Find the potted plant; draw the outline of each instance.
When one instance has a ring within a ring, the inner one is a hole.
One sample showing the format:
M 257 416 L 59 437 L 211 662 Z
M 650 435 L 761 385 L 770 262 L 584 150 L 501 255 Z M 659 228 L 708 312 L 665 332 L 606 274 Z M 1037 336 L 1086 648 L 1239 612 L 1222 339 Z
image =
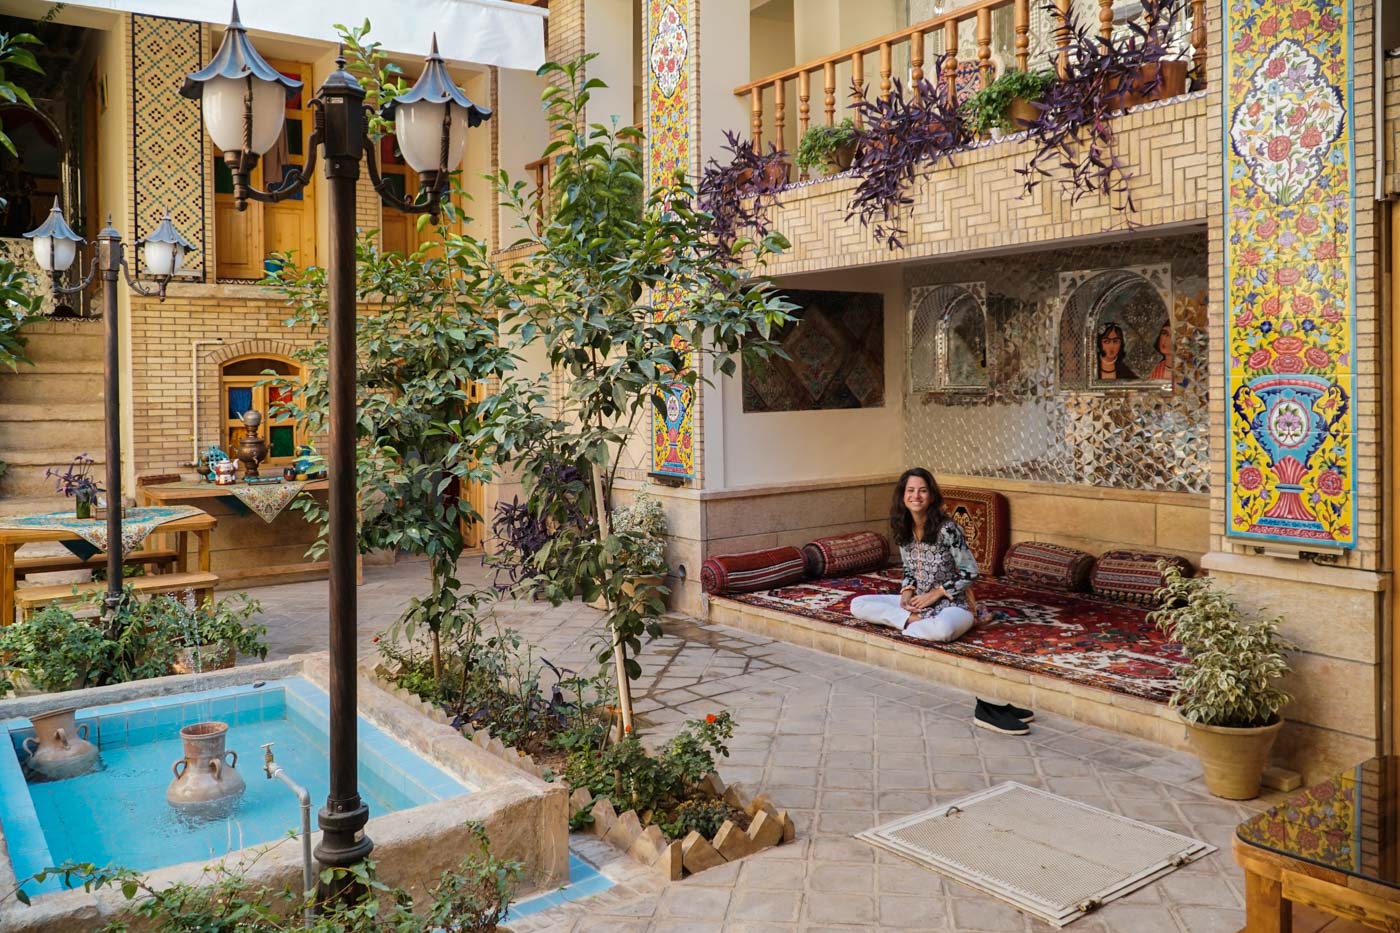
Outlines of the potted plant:
M 804 134 L 800 142 L 796 159 L 797 168 L 807 176 L 822 170 L 828 173 L 847 170 L 852 165 L 859 136 L 852 119 L 848 117 L 833 126 L 818 125 L 810 127 Z
M 1286 653 L 1294 647 L 1278 634 L 1279 619 L 1250 619 L 1207 577 L 1186 578 L 1177 567 L 1162 563 L 1165 585 L 1158 592 L 1163 606 L 1148 617 L 1181 645 L 1188 659 L 1171 702 L 1186 724 L 1189 740 L 1203 767 L 1205 783 L 1212 794 L 1229 799 L 1250 799 L 1258 795 L 1262 772 L 1284 719 L 1278 714 L 1291 698 L 1275 682 L 1289 671 Z
M 1051 73 L 1011 70 L 1004 73 L 968 99 L 964 105 L 970 130 L 981 137 L 1023 130 L 1039 117 L 1040 111 L 1035 105 L 1055 78 Z
M 183 674 L 225 669 L 233 666 L 239 654 L 266 658 L 268 647 L 265 641 L 266 626 L 249 621 L 262 610 L 260 604 L 243 594 L 237 594 L 218 601 L 195 601 L 189 604 L 174 596 L 158 596 L 146 601 L 149 615 L 158 617 L 158 625 L 168 631 L 176 649 L 171 667 L 174 673 Z
M 668 568 L 664 558 L 664 548 L 667 531 L 666 517 L 660 503 L 643 488 L 632 502 L 613 510 L 612 525 L 614 533 L 626 537 L 629 545 L 626 558 L 633 580 L 628 595 L 640 586 L 654 590 L 662 586 Z
M 75 500 L 75 516 L 80 519 L 90 519 L 98 497 L 103 491 L 91 474 L 91 469 L 95 460 L 88 454 L 84 453 L 76 456 L 65 471 L 60 472 L 52 468 L 46 470 L 46 476 L 57 479 L 56 490 L 66 496 Z
M 1185 44 L 1181 28 L 1182 0 L 1142 0 L 1143 17 L 1141 21 L 1130 21 L 1125 24 L 1126 38 L 1108 42 L 1109 50 L 1118 52 L 1128 66 L 1129 74 L 1126 78 L 1116 77 L 1109 82 L 1109 103 L 1118 110 L 1185 94 L 1189 65 L 1184 56 Z
M 733 245 L 743 229 L 750 230 L 757 239 L 767 236 L 769 229 L 768 212 L 782 187 L 789 181 L 791 167 L 786 152 L 769 143 L 768 153 L 761 153 L 752 142 L 726 130 L 724 150 L 731 155 L 724 163 L 712 157 L 703 170 L 697 192 L 699 209 L 710 217 L 710 234 L 717 243 L 727 248 Z

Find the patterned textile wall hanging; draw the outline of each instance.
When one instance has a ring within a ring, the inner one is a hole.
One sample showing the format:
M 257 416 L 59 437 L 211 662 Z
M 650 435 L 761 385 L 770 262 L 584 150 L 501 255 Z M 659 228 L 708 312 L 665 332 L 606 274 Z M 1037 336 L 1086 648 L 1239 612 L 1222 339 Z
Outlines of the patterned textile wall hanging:
M 789 357 L 745 365 L 743 375 L 743 411 L 747 413 L 881 407 L 884 403 L 884 303 L 882 294 L 870 293 L 786 290 L 785 298 L 798 306 L 797 318 L 775 335 Z
M 1203 493 L 1209 491 L 1207 250 L 1205 234 L 1156 239 L 1134 237 L 1114 243 L 1016 256 L 1016 276 L 1007 275 L 1005 259 L 954 261 L 912 269 L 908 274 L 909 360 L 904 411 L 906 460 L 945 473 L 1131 489 Z M 1120 339 L 1115 347 L 1126 365 L 1108 377 L 1098 338 L 1111 327 Z M 938 322 L 960 325 L 966 333 L 952 333 Z M 954 367 L 953 351 L 960 348 L 964 363 Z M 985 366 L 976 366 L 978 350 L 985 356 Z M 985 319 L 985 335 L 972 332 Z
M 646 131 L 649 186 L 653 188 L 676 178 L 678 174 L 692 176 L 691 159 L 692 108 L 690 83 L 692 40 L 690 0 L 648 0 L 646 7 L 644 52 L 647 69 Z M 652 472 L 691 480 L 696 474 L 694 442 L 695 391 L 675 383 L 666 390 L 664 412 L 653 411 Z M 672 314 L 676 299 L 664 295 L 657 298 L 657 306 Z
M 132 51 L 134 223 L 136 238 L 154 231 L 168 207 L 176 229 L 200 248 L 184 260 L 183 271 L 204 274 L 207 259 L 204 192 L 205 141 L 200 105 L 177 94 L 183 76 L 202 67 L 201 26 L 198 22 L 131 14 Z M 134 248 L 128 262 L 135 263 Z
M 1231 0 L 1226 4 L 1225 88 L 1226 177 L 1225 308 L 1228 348 L 1228 533 L 1234 537 L 1349 547 L 1356 545 L 1353 399 L 1355 395 L 1355 248 L 1351 4 L 1346 0 Z

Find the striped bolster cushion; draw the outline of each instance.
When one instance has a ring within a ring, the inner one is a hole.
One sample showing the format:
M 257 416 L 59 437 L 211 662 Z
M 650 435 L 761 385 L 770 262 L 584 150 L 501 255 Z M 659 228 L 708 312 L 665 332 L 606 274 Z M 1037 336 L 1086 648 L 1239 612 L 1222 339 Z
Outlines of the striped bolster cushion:
M 701 577 L 702 587 L 705 593 L 715 595 L 763 590 L 802 582 L 806 576 L 803 554 L 797 548 L 789 546 L 759 551 L 708 558 L 702 566 Z
M 1159 603 L 1155 592 L 1164 585 L 1163 572 L 1156 566 L 1160 560 L 1179 568 L 1184 576 L 1190 576 L 1195 572 L 1190 563 L 1181 557 L 1159 553 L 1124 550 L 1114 550 L 1105 553 L 1098 560 L 1090 576 L 1091 589 L 1095 595 L 1155 608 Z
M 874 532 L 866 531 L 837 536 L 819 538 L 805 545 L 802 550 L 806 564 L 806 573 L 809 578 L 820 578 L 826 576 L 843 576 L 881 568 L 888 562 L 890 552 L 888 542 L 884 536 Z
M 1004 571 L 1007 578 L 1018 583 L 1072 592 L 1078 592 L 1087 589 L 1089 575 L 1094 563 L 1093 555 L 1071 548 L 1043 542 L 1020 542 L 1010 548 L 1004 559 Z

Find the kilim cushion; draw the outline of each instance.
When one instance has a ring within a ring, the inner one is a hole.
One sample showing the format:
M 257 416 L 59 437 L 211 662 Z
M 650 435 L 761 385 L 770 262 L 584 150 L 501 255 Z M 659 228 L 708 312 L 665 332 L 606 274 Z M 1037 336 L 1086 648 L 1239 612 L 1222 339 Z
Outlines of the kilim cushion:
M 709 558 L 702 564 L 701 579 L 703 592 L 712 595 L 745 592 L 774 588 L 802 582 L 806 575 L 803 554 L 796 547 L 789 546 L 764 550 Z
M 1027 585 L 1074 592 L 1087 590 L 1089 576 L 1094 563 L 1093 555 L 1069 547 L 1039 542 L 1020 542 L 1011 547 L 1005 557 L 1005 575 L 1008 579 Z
M 1003 572 L 1003 561 L 1009 543 L 1010 525 L 1008 500 L 1001 494 L 993 491 L 964 487 L 945 486 L 941 488 L 944 499 L 944 511 L 960 525 L 982 576 L 1000 576 Z
M 1099 557 L 1090 575 L 1090 586 L 1095 595 L 1155 608 L 1159 602 L 1155 594 L 1164 583 L 1164 575 L 1157 565 L 1160 560 L 1177 566 L 1185 576 L 1191 576 L 1195 571 L 1189 562 L 1180 557 L 1158 553 L 1123 550 L 1112 550 Z
M 826 576 L 846 576 L 882 568 L 888 563 L 890 551 L 887 539 L 878 533 L 867 531 L 816 539 L 802 548 L 806 566 L 806 573 L 809 578 L 820 578 Z

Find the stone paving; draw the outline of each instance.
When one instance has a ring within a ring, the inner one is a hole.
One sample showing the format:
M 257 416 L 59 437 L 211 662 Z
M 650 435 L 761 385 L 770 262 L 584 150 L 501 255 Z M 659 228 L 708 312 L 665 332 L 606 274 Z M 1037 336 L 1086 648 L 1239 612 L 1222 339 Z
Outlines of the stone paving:
M 726 781 L 765 793 L 795 816 L 797 841 L 680 881 L 665 884 L 615 858 L 603 869 L 619 883 L 608 892 L 518 921 L 511 928 L 522 931 L 804 931 L 890 929 L 995 933 L 1052 929 L 995 900 L 852 838 L 853 833 L 1011 779 L 1206 841 L 1220 850 L 1073 924 L 1074 932 L 1233 933 L 1244 924 L 1242 876 L 1229 855 L 1233 827 L 1261 804 L 1237 805 L 1208 796 L 1192 756 L 1046 714 L 1037 718 L 1028 737 L 1006 737 L 970 727 L 971 694 L 736 630 L 673 618 L 664 621 L 665 636 L 646 645 L 640 659 L 645 674 L 635 690 L 646 737 L 663 741 L 686 720 L 727 708 L 738 722 L 730 756 L 718 769 Z M 579 604 L 509 603 L 498 610 L 498 623 L 520 630 L 551 662 L 586 670 L 600 634 L 600 613 Z M 263 602 L 274 656 L 325 649 L 325 583 L 305 583 L 251 591 Z M 373 639 L 425 585 L 426 565 L 413 563 L 368 568 L 360 596 L 361 653 L 373 653 Z M 575 848 L 596 865 L 607 859 L 590 837 L 575 836 Z M 479 562 L 465 574 L 480 578 Z

